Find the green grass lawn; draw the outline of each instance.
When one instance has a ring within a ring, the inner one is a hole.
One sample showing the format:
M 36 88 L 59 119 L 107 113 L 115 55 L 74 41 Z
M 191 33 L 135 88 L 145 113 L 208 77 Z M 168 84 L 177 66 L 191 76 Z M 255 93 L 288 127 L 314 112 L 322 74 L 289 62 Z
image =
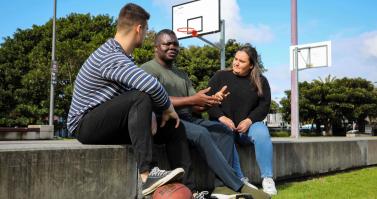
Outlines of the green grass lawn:
M 277 187 L 278 191 L 278 195 L 273 197 L 273 199 L 357 199 L 377 199 L 377 167 L 368 168 L 354 171 L 341 173 L 328 176 L 320 177 L 300 182 L 294 182 L 282 184 Z

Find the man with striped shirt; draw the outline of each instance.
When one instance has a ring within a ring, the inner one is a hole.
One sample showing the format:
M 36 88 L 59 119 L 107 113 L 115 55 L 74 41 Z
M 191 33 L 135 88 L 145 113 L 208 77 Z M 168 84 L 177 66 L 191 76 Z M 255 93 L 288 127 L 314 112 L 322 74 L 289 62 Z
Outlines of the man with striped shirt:
M 91 54 L 81 68 L 76 78 L 71 105 L 69 112 L 67 125 L 70 133 L 76 133 L 79 141 L 84 144 L 132 144 L 137 158 L 140 175 L 143 183 L 143 194 L 147 195 L 151 193 L 158 187 L 171 181 L 176 180 L 183 176 L 185 170 L 176 167 L 189 168 L 192 162 L 180 157 L 189 154 L 186 137 L 183 127 L 179 125 L 180 120 L 171 103 L 165 90 L 156 79 L 136 66 L 131 55 L 134 49 L 141 46 L 148 28 L 147 21 L 151 15 L 138 5 L 130 3 L 126 5 L 121 9 L 117 23 L 117 30 L 114 38 L 110 39 Z M 173 168 L 178 168 L 171 171 L 165 171 L 157 168 L 152 161 L 152 138 L 155 143 L 166 143 L 168 156 Z M 161 125 L 167 130 L 154 135 L 151 127 L 152 109 L 162 114 Z

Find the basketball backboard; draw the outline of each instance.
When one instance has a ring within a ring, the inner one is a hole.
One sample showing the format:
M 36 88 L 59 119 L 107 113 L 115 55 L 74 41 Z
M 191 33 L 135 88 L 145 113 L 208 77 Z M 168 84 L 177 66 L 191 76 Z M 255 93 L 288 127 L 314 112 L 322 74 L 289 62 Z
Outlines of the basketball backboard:
M 195 29 L 197 36 L 201 36 L 207 34 L 218 32 L 220 31 L 220 0 L 196 0 L 181 4 L 172 6 L 172 29 L 176 34 L 178 39 L 188 38 L 192 37 L 191 31 Z
M 301 70 L 311 68 L 322 67 L 326 67 L 331 66 L 331 41 L 326 41 L 324 42 L 319 42 L 315 43 L 291 46 L 290 47 L 290 69 L 293 70 L 294 61 L 295 59 L 294 54 L 295 56 L 294 50 L 297 46 L 298 50 L 298 69 Z

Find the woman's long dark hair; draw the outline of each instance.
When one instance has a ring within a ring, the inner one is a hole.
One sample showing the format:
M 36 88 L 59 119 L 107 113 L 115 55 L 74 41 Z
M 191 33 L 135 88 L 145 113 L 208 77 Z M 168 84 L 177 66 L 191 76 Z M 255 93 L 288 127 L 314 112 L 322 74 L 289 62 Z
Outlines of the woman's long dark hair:
M 242 51 L 246 53 L 248 55 L 250 64 L 254 67 L 251 70 L 249 77 L 251 81 L 252 87 L 253 85 L 256 89 L 258 96 L 262 96 L 263 94 L 262 84 L 261 75 L 261 69 L 259 65 L 258 56 L 258 54 L 255 48 L 249 44 L 245 44 L 245 45 L 238 49 L 237 52 Z M 232 67 L 229 69 L 232 70 Z

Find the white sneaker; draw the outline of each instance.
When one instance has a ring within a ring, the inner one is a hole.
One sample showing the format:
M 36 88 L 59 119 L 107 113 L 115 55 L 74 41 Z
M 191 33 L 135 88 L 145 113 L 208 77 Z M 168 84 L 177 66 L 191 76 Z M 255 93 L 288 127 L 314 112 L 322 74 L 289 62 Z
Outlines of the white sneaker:
M 258 188 L 254 185 L 250 183 L 248 178 L 247 177 L 243 177 L 242 179 L 241 177 L 241 181 L 247 186 L 254 189 L 258 190 Z
M 263 191 L 268 194 L 271 195 L 276 195 L 277 193 L 277 192 L 274 181 L 272 178 L 268 177 L 267 177 L 263 179 L 262 183 Z

